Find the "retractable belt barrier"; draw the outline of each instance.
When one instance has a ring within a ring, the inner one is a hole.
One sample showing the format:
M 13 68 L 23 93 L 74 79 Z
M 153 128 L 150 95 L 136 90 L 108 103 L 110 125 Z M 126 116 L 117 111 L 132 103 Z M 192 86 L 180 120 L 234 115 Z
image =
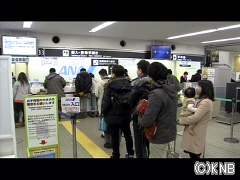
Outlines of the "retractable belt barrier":
M 224 138 L 224 141 L 230 143 L 238 143 L 239 141 L 238 139 L 234 138 L 233 137 L 233 127 L 234 115 L 235 107 L 237 102 L 240 102 L 240 100 L 236 100 L 235 98 L 229 99 L 220 98 L 216 98 L 214 99 L 220 101 L 231 102 L 232 104 L 232 113 L 231 122 L 231 126 L 230 137 L 228 137 Z
M 77 158 L 77 147 L 76 132 L 76 116 L 80 113 L 78 112 L 70 112 L 64 113 L 60 111 L 59 110 L 59 114 L 62 115 L 68 119 L 72 120 L 71 121 L 72 126 L 73 142 L 73 158 Z

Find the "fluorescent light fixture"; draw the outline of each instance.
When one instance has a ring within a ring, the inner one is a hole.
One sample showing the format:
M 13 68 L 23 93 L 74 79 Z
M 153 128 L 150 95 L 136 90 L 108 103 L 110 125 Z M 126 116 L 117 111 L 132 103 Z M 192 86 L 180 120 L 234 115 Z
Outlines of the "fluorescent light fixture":
M 203 43 L 211 43 L 218 42 L 229 41 L 236 40 L 240 39 L 240 37 L 238 37 L 234 38 L 222 39 L 209 41 L 200 42 Z
M 23 28 L 30 28 L 32 24 L 32 21 L 24 21 L 23 26 Z
M 207 30 L 198 32 L 185 34 L 177 36 L 168 37 L 167 39 L 175 39 L 184 37 L 193 36 L 201 34 L 211 33 L 213 32 L 225 30 L 229 29 L 240 28 L 240 24 L 236 24 L 238 25 L 233 25 L 220 28 L 216 29 Z
M 220 28 L 217 29 L 217 31 L 225 30 L 230 29 L 239 28 L 240 26 L 240 24 L 236 25 L 234 25 Z
M 193 33 L 183 34 L 185 35 L 173 36 L 166 39 L 175 39 L 183 37 L 192 36 L 199 35 L 200 34 L 211 33 L 216 31 L 216 29 L 210 29 L 212 30 L 207 30 Z
M 90 32 L 95 32 L 110 25 L 116 22 L 117 21 L 109 21 L 107 22 L 106 22 L 96 27 L 89 31 Z

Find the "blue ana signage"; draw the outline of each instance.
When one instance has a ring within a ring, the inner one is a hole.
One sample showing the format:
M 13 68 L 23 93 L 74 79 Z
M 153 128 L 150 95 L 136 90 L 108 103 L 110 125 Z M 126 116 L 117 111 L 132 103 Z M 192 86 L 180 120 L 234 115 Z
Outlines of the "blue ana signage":
M 60 69 L 59 75 L 70 76 L 75 76 L 79 73 L 81 68 L 83 68 L 83 66 L 62 66 L 61 71 Z

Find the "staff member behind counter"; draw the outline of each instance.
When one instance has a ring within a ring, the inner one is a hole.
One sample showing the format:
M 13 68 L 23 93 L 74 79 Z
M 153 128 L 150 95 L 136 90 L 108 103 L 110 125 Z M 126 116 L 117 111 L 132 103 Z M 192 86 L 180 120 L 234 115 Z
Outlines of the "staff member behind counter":
M 58 110 L 61 111 L 61 97 L 65 97 L 64 90 L 63 88 L 66 86 L 66 82 L 64 78 L 58 74 L 56 72 L 55 68 L 52 68 L 49 70 L 50 74 L 48 76 L 47 75 L 43 84 L 44 88 L 47 89 L 47 94 L 58 94 Z M 59 122 L 61 118 L 61 116 L 60 115 L 59 118 Z

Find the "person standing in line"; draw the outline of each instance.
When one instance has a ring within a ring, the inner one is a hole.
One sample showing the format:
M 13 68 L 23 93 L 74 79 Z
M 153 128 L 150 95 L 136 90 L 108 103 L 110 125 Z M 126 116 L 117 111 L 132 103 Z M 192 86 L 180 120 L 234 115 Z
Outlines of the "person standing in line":
M 126 153 L 126 158 L 134 158 L 133 141 L 131 134 L 130 124 L 131 120 L 131 107 L 129 110 L 130 104 L 125 104 L 125 107 L 121 106 L 121 102 L 120 104 L 115 103 L 120 100 L 120 96 L 123 97 L 122 95 L 128 95 L 127 91 L 128 92 L 131 92 L 131 84 L 128 78 L 124 77 L 124 70 L 123 66 L 119 65 L 114 65 L 112 68 L 112 78 L 105 85 L 105 86 L 102 103 L 101 112 L 106 122 L 109 126 L 111 136 L 112 150 L 113 150 L 111 158 L 120 158 L 119 144 L 120 136 L 120 130 L 123 132 L 126 144 L 127 154 Z M 118 98 L 119 99 L 115 99 L 117 95 L 115 94 L 119 94 Z M 114 108 L 115 106 L 118 107 L 122 107 L 120 108 Z M 126 109 L 126 105 L 128 105 L 127 107 Z M 120 111 L 123 110 L 124 108 L 124 111 Z M 120 94 L 121 91 L 121 96 Z
M 45 80 L 43 84 L 44 88 L 47 89 L 47 94 L 57 94 L 58 96 L 58 111 L 62 111 L 61 104 L 61 97 L 65 97 L 64 89 L 62 89 L 66 86 L 66 82 L 64 78 L 58 74 L 56 73 L 56 69 L 54 68 L 50 68 L 49 73 L 49 75 L 45 77 Z M 59 115 L 59 122 L 61 119 L 61 115 Z
M 92 79 L 88 72 L 87 73 L 85 68 L 83 68 L 79 71 L 81 72 L 77 74 L 75 81 L 75 89 L 76 93 L 80 95 L 80 103 L 81 111 L 79 119 L 85 119 L 87 115 L 87 103 L 89 96 L 91 92 L 92 84 Z
M 16 78 L 13 73 L 12 71 L 12 86 L 13 86 L 16 80 Z
M 185 71 L 181 77 L 180 78 L 180 83 L 187 82 L 188 80 L 187 81 L 188 72 Z
M 125 71 L 124 76 L 127 78 L 129 78 L 127 79 L 131 81 L 131 79 L 129 75 L 128 74 L 128 70 L 126 69 L 124 69 L 124 73 Z
M 185 126 L 185 127 L 182 139 L 180 146 L 184 151 L 185 152 L 189 154 L 190 158 L 200 158 L 201 154 L 205 151 L 206 138 L 207 128 L 208 123 L 212 118 L 213 105 L 214 97 L 214 91 L 212 82 L 208 80 L 201 80 L 198 82 L 197 93 L 199 96 L 197 102 L 196 108 L 197 108 L 195 113 L 193 115 L 185 117 L 180 117 L 179 122 L 179 124 Z M 195 135 L 191 135 L 188 131 L 189 124 L 190 125 L 192 125 L 195 124 L 194 131 Z
M 174 150 L 174 141 L 176 138 L 176 131 L 177 109 L 177 96 L 175 88 L 171 85 L 167 79 L 168 71 L 166 67 L 162 63 L 154 62 L 149 65 L 148 70 L 148 75 L 152 83 L 152 89 L 149 94 L 148 99 L 148 106 L 146 110 L 144 115 L 139 120 L 140 125 L 147 128 L 152 126 L 155 121 L 157 124 L 157 128 L 156 133 L 150 141 L 150 152 L 156 152 L 154 153 L 150 153 L 150 158 L 162 158 L 171 157 L 171 155 Z
M 96 94 L 96 95 L 98 98 L 98 107 L 99 115 L 103 114 L 101 112 L 101 108 L 102 100 L 104 92 L 104 85 L 108 82 L 110 78 L 108 77 L 107 70 L 105 69 L 101 69 L 99 72 L 99 74 L 101 78 L 101 79 L 97 85 L 95 90 Z M 112 148 L 111 140 L 111 136 L 109 130 L 104 132 L 103 133 L 101 137 L 104 137 L 105 142 L 104 145 L 105 148 Z
M 96 117 L 97 115 L 97 99 L 95 91 L 96 85 L 97 87 L 98 82 L 95 78 L 94 74 L 90 73 L 89 73 L 92 79 L 92 83 L 91 94 L 91 108 L 90 117 Z
M 201 78 L 202 70 L 200 69 L 198 69 L 196 74 L 192 75 L 190 82 L 197 82 L 201 80 Z
M 151 84 L 148 79 L 147 74 L 147 69 L 150 64 L 147 60 L 142 60 L 137 63 L 137 72 L 138 78 L 132 80 L 132 84 L 133 88 L 131 96 L 131 101 L 133 109 L 133 123 L 134 141 L 136 156 L 138 158 L 149 158 L 150 151 L 149 150 L 149 142 L 145 135 L 144 131 L 144 127 L 140 126 L 138 122 L 139 117 L 136 111 L 136 108 L 140 100 L 144 99 L 148 100 L 148 95 L 151 89 Z
M 20 72 L 22 73 L 19 73 L 18 77 L 13 86 L 13 95 L 14 107 L 14 111 L 15 127 L 18 128 L 22 126 L 23 127 L 25 126 L 24 119 L 24 109 L 23 105 L 24 105 L 23 97 L 29 94 L 30 94 L 30 85 L 27 78 L 26 74 L 24 72 Z M 23 114 L 23 120 L 22 125 L 19 120 L 20 115 L 19 114 L 21 110 Z
M 182 89 L 180 88 L 178 78 L 177 80 L 176 76 L 172 75 L 172 70 L 170 69 L 168 69 L 168 75 L 167 79 L 169 80 L 170 84 L 173 84 L 175 88 L 177 94 L 180 90 Z

